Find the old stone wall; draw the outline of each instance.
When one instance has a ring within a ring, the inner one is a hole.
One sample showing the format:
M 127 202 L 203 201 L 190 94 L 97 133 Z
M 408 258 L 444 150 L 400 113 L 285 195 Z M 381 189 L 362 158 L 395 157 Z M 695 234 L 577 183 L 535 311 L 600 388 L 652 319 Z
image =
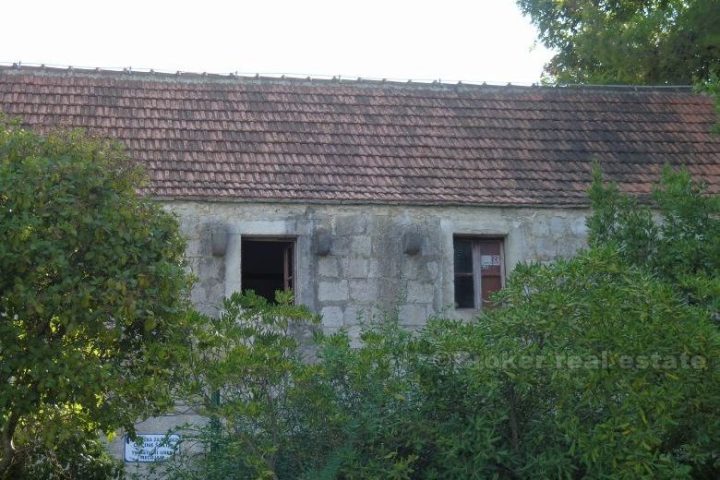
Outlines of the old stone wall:
M 581 210 L 459 207 L 423 207 L 355 206 L 174 202 L 166 207 L 177 214 L 189 242 L 187 254 L 190 267 L 198 279 L 191 299 L 204 312 L 215 313 L 223 297 L 242 288 L 240 277 L 241 268 L 240 241 L 241 237 L 285 237 L 295 239 L 295 292 L 297 301 L 322 314 L 324 328 L 329 331 L 343 327 L 353 330 L 373 312 L 398 309 L 401 323 L 410 326 L 421 325 L 430 314 L 441 313 L 453 316 L 469 316 L 472 312 L 454 310 L 453 259 L 453 235 L 470 235 L 503 237 L 505 246 L 505 270 L 510 273 L 516 263 L 526 261 L 548 261 L 558 257 L 573 255 L 586 241 L 585 212 Z M 227 232 L 227 244 L 224 256 L 214 256 L 212 250 L 213 233 L 220 228 Z M 329 253 L 324 255 L 317 253 L 318 232 L 324 232 L 330 243 Z M 408 236 L 420 240 L 420 249 L 415 255 L 404 252 Z

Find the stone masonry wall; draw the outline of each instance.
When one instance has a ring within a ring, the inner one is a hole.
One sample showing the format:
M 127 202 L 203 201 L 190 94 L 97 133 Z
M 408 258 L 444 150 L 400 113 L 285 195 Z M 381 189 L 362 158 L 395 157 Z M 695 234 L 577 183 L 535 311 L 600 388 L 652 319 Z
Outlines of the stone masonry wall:
M 328 332 L 345 326 L 352 331 L 374 312 L 398 309 L 401 323 L 410 327 L 421 325 L 430 314 L 441 313 L 453 316 L 469 316 L 472 312 L 454 311 L 453 258 L 453 234 L 503 237 L 505 241 L 505 268 L 508 273 L 520 261 L 548 261 L 558 257 L 573 255 L 586 241 L 585 212 L 580 210 L 454 207 L 418 207 L 249 204 L 175 202 L 166 206 L 180 217 L 183 232 L 189 240 L 187 255 L 189 266 L 199 280 L 191 296 L 198 309 L 214 314 L 223 297 L 241 289 L 240 239 L 244 236 L 260 237 L 267 236 L 295 238 L 296 300 L 323 315 L 323 326 Z M 229 234 L 225 256 L 213 256 L 211 251 L 212 231 L 220 227 Z M 328 256 L 315 253 L 315 233 L 325 230 L 332 241 Z M 403 251 L 403 238 L 406 233 L 418 234 L 421 241 L 420 252 L 412 256 Z

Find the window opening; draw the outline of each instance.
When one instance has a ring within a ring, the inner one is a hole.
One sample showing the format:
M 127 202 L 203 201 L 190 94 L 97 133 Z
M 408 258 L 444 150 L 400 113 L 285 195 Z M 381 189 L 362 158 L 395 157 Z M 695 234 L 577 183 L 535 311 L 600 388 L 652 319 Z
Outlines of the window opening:
M 294 241 L 283 239 L 262 239 L 252 238 L 248 239 L 242 238 L 241 243 L 241 260 L 242 264 L 241 283 L 243 291 L 253 290 L 256 294 L 274 302 L 276 290 L 294 290 Z
M 454 237 L 454 270 L 455 308 L 471 308 L 480 309 L 491 305 L 490 296 L 504 287 L 504 262 L 503 239 L 499 238 Z

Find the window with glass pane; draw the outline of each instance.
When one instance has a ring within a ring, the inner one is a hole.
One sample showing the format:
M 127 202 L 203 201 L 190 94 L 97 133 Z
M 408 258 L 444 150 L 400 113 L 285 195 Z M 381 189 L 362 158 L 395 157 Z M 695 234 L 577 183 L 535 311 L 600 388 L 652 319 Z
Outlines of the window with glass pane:
M 467 237 L 454 237 L 454 271 L 455 307 L 480 309 L 491 305 L 490 296 L 504 286 L 504 262 L 503 239 L 499 238 Z

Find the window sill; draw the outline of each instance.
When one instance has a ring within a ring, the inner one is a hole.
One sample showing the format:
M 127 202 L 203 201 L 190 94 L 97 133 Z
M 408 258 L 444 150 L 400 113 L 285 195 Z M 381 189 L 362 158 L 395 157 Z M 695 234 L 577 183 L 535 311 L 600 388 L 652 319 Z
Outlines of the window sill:
M 456 308 L 452 311 L 454 312 L 452 316 L 458 319 L 465 320 L 471 320 L 477 317 L 481 312 L 481 310 L 473 308 Z

